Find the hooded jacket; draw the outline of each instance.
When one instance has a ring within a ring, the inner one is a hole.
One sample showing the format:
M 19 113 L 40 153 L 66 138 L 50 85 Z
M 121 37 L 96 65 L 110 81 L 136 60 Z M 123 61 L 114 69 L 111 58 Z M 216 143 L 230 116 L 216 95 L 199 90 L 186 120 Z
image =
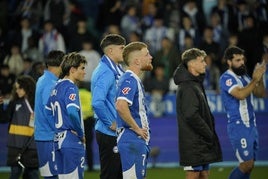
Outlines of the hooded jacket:
M 194 166 L 207 164 L 222 161 L 222 154 L 220 145 L 219 140 L 215 131 L 214 117 L 211 113 L 207 100 L 205 92 L 202 84 L 204 77 L 203 75 L 197 76 L 199 77 L 194 76 L 187 70 L 183 64 L 178 66 L 174 73 L 174 81 L 178 88 L 176 98 L 176 104 L 178 127 L 180 165 L 185 166 Z

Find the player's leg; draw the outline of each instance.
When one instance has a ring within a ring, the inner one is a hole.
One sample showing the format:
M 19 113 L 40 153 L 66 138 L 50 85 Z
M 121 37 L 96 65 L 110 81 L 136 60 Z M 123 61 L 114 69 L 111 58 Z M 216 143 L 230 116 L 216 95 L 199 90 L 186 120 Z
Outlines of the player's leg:
M 95 123 L 94 119 L 90 117 L 91 118 L 89 118 L 85 120 L 84 121 L 85 134 L 86 142 L 86 157 L 87 161 L 88 171 L 92 171 L 93 169 L 93 151 L 92 146 L 93 142 L 94 130 L 94 123 Z
M 129 143 L 119 142 L 118 145 L 122 165 L 123 179 L 144 179 L 146 175 L 146 171 L 148 154 L 148 149 L 146 145 L 145 144 L 137 143 Z
M 38 153 L 39 167 L 40 175 L 42 176 L 46 179 L 46 178 L 53 179 L 57 179 L 57 172 L 55 156 L 54 141 L 36 141 L 37 153 Z
M 256 153 L 258 149 L 258 133 L 256 128 L 248 128 L 243 125 L 237 125 L 235 130 L 229 130 L 229 137 L 232 145 L 235 151 L 235 154 L 240 164 L 231 173 L 229 177 L 229 179 L 246 179 L 250 177 L 251 172 L 254 167 L 254 163 L 256 155 Z
M 101 168 L 100 179 L 107 179 L 105 178 L 114 179 L 121 179 L 122 177 L 122 170 L 119 152 L 118 151 L 116 137 L 111 136 L 103 134 L 103 133 L 96 131 L 96 136 L 99 149 L 100 159 L 100 164 Z
M 23 173 L 23 177 L 21 178 L 26 179 L 35 179 L 39 178 L 39 175 L 38 168 L 25 168 Z
M 209 173 L 209 164 L 205 164 L 207 165 L 193 166 L 185 166 L 184 169 L 186 172 L 186 179 L 208 179 Z
M 19 166 L 11 166 L 11 170 L 10 177 L 8 178 L 13 179 L 18 179 L 22 173 L 22 168 Z
M 61 157 L 61 160 L 57 160 L 58 172 L 59 179 L 72 179 L 76 178 L 79 179 L 83 179 L 84 177 L 84 169 L 85 155 L 85 151 L 83 145 L 82 147 L 82 144 L 80 148 L 61 148 L 57 154 L 58 155 L 57 158 Z

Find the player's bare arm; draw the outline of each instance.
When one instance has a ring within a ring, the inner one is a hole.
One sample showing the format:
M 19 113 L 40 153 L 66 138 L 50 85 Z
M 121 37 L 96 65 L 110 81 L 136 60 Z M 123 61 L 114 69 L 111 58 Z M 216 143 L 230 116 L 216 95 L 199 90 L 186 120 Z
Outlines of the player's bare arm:
M 130 112 L 127 101 L 118 99 L 116 103 L 116 108 L 120 116 L 130 127 L 137 135 L 142 137 L 143 139 L 147 139 L 148 136 L 147 129 L 143 129 L 139 127 L 133 118 Z

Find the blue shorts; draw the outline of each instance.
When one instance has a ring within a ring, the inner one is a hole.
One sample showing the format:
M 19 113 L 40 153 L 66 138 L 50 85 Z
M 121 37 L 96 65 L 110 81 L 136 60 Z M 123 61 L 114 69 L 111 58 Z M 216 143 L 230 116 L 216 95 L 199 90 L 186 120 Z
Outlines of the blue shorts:
M 258 134 L 257 128 L 254 126 L 250 127 L 246 127 L 244 124 L 240 123 L 238 124 L 229 124 L 227 128 L 228 133 L 230 141 L 235 152 L 235 154 L 237 158 L 240 163 L 254 159 L 255 160 L 257 152 L 259 147 Z
M 205 164 L 205 165 L 191 166 L 184 166 L 184 170 L 187 171 L 200 171 L 209 170 L 209 164 Z
M 133 178 L 142 179 L 146 176 L 146 172 L 147 162 L 149 151 L 149 147 L 145 144 L 138 142 L 137 143 L 133 142 L 131 143 L 119 142 L 118 145 L 118 149 L 120 154 L 122 166 L 123 178 Z
M 57 166 L 59 179 L 61 178 L 68 179 L 83 179 L 84 175 L 85 152 L 85 148 L 84 144 L 82 144 L 80 140 L 76 135 L 69 131 L 64 131 L 55 139 L 56 157 Z
M 76 148 L 62 148 L 56 151 L 56 157 L 58 172 L 59 179 L 61 178 L 68 179 L 83 179 L 84 177 L 84 170 L 85 156 L 85 152 L 84 148 L 80 148 L 82 149 L 80 150 Z
M 57 170 L 55 158 L 55 154 L 54 141 L 35 141 L 36 143 L 37 150 L 38 154 L 39 166 L 40 175 L 44 177 L 48 177 L 57 175 Z

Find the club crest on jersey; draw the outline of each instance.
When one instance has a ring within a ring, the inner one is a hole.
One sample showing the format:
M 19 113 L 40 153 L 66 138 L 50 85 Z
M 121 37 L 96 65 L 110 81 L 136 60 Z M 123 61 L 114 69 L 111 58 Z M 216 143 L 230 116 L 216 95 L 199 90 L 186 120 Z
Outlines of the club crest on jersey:
M 227 79 L 225 83 L 227 87 L 228 86 L 231 86 L 232 84 L 232 79 Z
M 128 94 L 131 89 L 130 87 L 126 87 L 124 88 L 123 88 L 122 92 L 124 95 Z
M 75 100 L 76 96 L 76 95 L 77 94 L 73 93 L 69 95 L 69 99 L 73 101 Z

